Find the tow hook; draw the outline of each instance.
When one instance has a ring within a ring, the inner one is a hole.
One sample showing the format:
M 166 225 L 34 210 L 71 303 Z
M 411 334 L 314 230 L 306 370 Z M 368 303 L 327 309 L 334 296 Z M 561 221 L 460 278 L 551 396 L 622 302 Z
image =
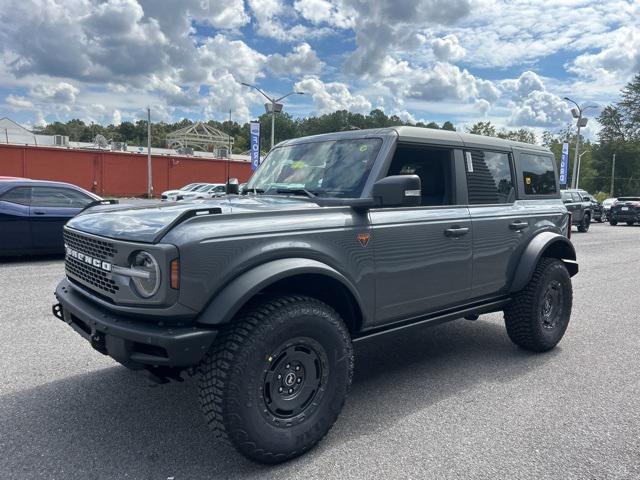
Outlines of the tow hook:
M 98 331 L 94 331 L 96 332 L 92 334 L 90 339 L 91 345 L 94 349 L 107 356 L 106 339 L 104 333 Z
M 52 312 L 55 317 L 59 319 L 64 321 L 63 308 L 61 304 L 59 303 L 55 303 L 57 304 L 52 305 Z

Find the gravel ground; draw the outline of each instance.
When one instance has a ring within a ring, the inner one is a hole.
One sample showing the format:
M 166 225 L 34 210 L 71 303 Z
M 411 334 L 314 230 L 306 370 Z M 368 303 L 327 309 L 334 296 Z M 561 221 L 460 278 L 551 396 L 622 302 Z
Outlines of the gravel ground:
M 640 264 L 640 227 L 594 225 L 588 234 L 573 233 L 582 271 L 574 280 L 574 312 L 566 337 L 554 351 L 541 355 L 528 354 L 509 343 L 500 314 L 485 315 L 475 322 L 461 320 L 436 327 L 376 338 L 356 345 L 356 376 L 349 400 L 335 427 L 318 447 L 300 459 L 275 467 L 258 466 L 242 458 L 229 446 L 216 442 L 204 424 L 197 403 L 195 380 L 156 387 L 140 373 L 128 371 L 98 353 L 68 327 L 52 317 L 53 288 L 64 272 L 61 258 L 21 260 L 0 262 L 0 471 L 4 478 L 113 479 L 295 478 L 308 479 L 346 478 L 603 479 L 640 479 L 640 346 L 638 276 Z

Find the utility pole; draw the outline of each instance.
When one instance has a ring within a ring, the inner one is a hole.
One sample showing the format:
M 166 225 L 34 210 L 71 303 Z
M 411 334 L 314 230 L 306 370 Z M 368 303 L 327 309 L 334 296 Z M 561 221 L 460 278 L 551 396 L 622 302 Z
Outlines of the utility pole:
M 271 114 L 271 150 L 275 144 L 275 114 L 282 112 L 283 104 L 279 102 L 289 96 L 294 94 L 303 95 L 305 92 L 293 91 L 283 96 L 278 98 L 274 98 L 270 97 L 263 91 L 259 88 L 257 86 L 242 82 L 242 85 L 252 88 L 256 90 L 264 96 L 269 102 L 265 104 L 266 113 Z
M 148 134 L 147 145 L 148 149 L 147 156 L 147 169 L 148 179 L 147 194 L 148 198 L 152 198 L 153 191 L 152 180 L 152 168 L 151 145 L 151 125 L 150 108 L 147 108 L 148 118 Z
M 275 102 L 272 102 L 271 109 L 271 149 L 273 149 L 275 142 L 275 115 L 276 111 Z
M 612 164 L 611 182 L 610 193 L 610 197 L 614 198 L 614 189 L 615 169 L 616 157 L 616 153 L 613 153 Z
M 229 121 L 228 146 L 227 165 L 227 169 L 226 182 L 227 186 L 229 184 L 230 176 L 230 167 L 231 145 L 231 134 L 230 134 L 232 127 L 232 111 L 230 108 L 229 113 Z
M 581 127 L 586 127 L 588 119 L 582 115 L 588 108 L 597 108 L 593 106 L 580 107 L 578 103 L 568 97 L 564 97 L 564 100 L 568 101 L 576 105 L 576 108 L 571 109 L 572 116 L 577 119 L 577 131 L 576 146 L 574 154 L 573 170 L 572 175 L 571 188 L 577 188 L 578 169 L 580 144 L 580 133 Z

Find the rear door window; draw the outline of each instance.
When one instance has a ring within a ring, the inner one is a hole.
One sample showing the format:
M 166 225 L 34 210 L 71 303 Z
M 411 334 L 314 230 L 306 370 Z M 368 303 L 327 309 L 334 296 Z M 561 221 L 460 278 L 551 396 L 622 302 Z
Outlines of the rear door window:
M 475 150 L 473 151 L 465 151 L 469 204 L 506 204 L 515 202 L 515 190 L 509 153 Z

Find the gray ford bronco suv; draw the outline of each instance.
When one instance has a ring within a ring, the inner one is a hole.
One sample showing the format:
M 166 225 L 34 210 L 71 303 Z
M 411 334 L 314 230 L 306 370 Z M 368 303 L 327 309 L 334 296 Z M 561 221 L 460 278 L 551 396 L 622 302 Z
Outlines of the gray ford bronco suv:
M 90 208 L 65 226 L 66 276 L 56 288 L 54 314 L 73 328 L 96 349 L 128 367 L 148 369 L 157 380 L 180 379 L 183 372 L 199 375 L 199 399 L 208 424 L 249 459 L 273 464 L 303 454 L 321 440 L 338 417 L 347 396 L 354 366 L 352 343 L 389 332 L 461 318 L 476 319 L 480 314 L 503 311 L 508 336 L 521 348 L 541 353 L 557 345 L 568 326 L 572 305 L 571 277 L 578 272 L 575 251 L 570 241 L 570 217 L 562 202 L 552 153 L 540 147 L 493 138 L 411 127 L 343 132 L 290 140 L 275 146 L 240 194 L 224 198 L 140 207 L 105 205 Z

